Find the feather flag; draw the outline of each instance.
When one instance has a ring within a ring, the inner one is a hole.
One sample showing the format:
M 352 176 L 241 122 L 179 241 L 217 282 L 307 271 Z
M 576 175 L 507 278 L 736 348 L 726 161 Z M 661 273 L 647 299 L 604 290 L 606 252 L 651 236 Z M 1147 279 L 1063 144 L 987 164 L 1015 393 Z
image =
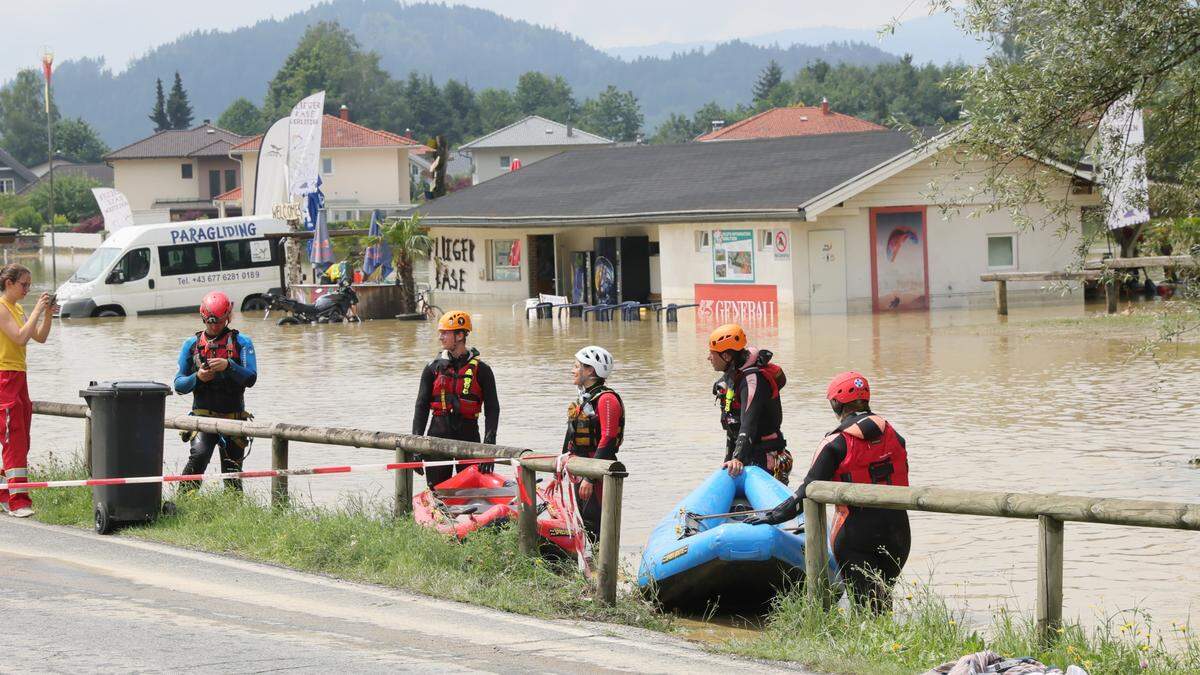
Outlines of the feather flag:
M 378 268 L 382 269 L 380 280 L 385 278 L 392 273 L 392 252 L 389 244 L 381 240 L 378 244 L 374 244 L 368 247 L 364 255 L 363 268 L 363 277 L 368 278 Z M 368 237 L 380 237 L 382 233 L 381 227 L 382 213 L 377 210 L 373 212 Z

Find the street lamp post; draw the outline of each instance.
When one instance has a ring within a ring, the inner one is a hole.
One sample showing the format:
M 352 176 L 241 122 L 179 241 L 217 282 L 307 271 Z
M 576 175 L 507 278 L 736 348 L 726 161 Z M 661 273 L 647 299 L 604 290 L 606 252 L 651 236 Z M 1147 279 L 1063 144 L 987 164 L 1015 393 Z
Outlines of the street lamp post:
M 54 158 L 53 135 L 53 119 L 51 113 L 51 78 L 54 53 L 47 47 L 43 53 L 42 59 L 45 82 L 44 98 L 47 123 L 47 133 L 49 172 L 49 195 L 48 200 L 49 222 L 51 237 L 52 271 L 52 293 L 57 287 L 56 248 L 55 234 L 54 187 Z

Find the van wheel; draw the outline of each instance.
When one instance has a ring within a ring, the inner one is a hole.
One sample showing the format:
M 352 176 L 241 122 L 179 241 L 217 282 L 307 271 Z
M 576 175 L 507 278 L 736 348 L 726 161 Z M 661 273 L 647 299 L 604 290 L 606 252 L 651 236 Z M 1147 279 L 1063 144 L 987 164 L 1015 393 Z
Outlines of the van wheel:
M 266 300 L 260 296 L 253 296 L 246 299 L 243 303 L 242 310 L 243 312 L 264 311 L 269 308 Z
M 124 316 L 116 310 L 106 309 L 98 312 L 96 316 L 99 318 L 111 318 Z

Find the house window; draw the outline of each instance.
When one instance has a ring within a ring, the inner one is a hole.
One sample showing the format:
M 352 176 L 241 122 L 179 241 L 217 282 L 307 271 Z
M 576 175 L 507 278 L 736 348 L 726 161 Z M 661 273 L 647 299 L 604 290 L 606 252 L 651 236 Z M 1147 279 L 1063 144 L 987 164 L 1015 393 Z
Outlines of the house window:
M 232 169 L 228 169 L 224 171 L 224 191 L 228 191 L 237 187 L 237 177 L 236 170 Z
M 695 252 L 708 252 L 711 248 L 711 232 L 707 230 L 703 230 L 694 232 L 695 238 Z
M 1016 268 L 1016 234 L 1004 234 L 1002 235 L 988 235 L 987 240 L 988 269 L 1005 268 Z
M 209 176 L 209 186 L 210 198 L 215 197 L 221 193 L 221 170 L 211 170 L 208 172 Z
M 758 249 L 761 251 L 769 251 L 773 250 L 775 241 L 776 231 L 768 229 L 759 230 L 759 244 Z
M 181 178 L 189 180 L 193 178 L 193 165 L 189 163 L 181 164 Z
M 520 281 L 520 240 L 512 239 L 505 240 L 491 240 L 487 242 L 489 252 L 488 256 L 489 278 L 495 281 Z
M 500 156 L 500 164 L 501 168 L 505 169 L 509 169 L 511 165 L 511 160 L 510 156 Z
M 329 157 L 321 157 L 321 173 L 327 175 L 331 175 L 334 173 L 333 162 L 333 158 Z
M 15 179 L 7 178 L 0 178 L 0 194 L 10 194 L 15 192 Z

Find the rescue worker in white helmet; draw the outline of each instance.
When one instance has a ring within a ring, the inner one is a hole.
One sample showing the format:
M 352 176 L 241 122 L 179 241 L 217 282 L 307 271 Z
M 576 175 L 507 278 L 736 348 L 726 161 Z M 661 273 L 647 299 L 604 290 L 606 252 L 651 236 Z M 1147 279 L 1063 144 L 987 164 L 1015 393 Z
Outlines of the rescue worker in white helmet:
M 579 350 L 575 355 L 575 363 L 572 371 L 573 381 L 579 391 L 578 398 L 568 406 L 567 428 L 563 446 L 563 453 L 604 460 L 615 460 L 622 441 L 625 424 L 625 410 L 620 396 L 606 384 L 614 366 L 613 356 L 602 347 L 592 345 Z M 595 541 L 600 531 L 602 484 L 581 478 L 575 485 L 576 495 L 586 532 Z

